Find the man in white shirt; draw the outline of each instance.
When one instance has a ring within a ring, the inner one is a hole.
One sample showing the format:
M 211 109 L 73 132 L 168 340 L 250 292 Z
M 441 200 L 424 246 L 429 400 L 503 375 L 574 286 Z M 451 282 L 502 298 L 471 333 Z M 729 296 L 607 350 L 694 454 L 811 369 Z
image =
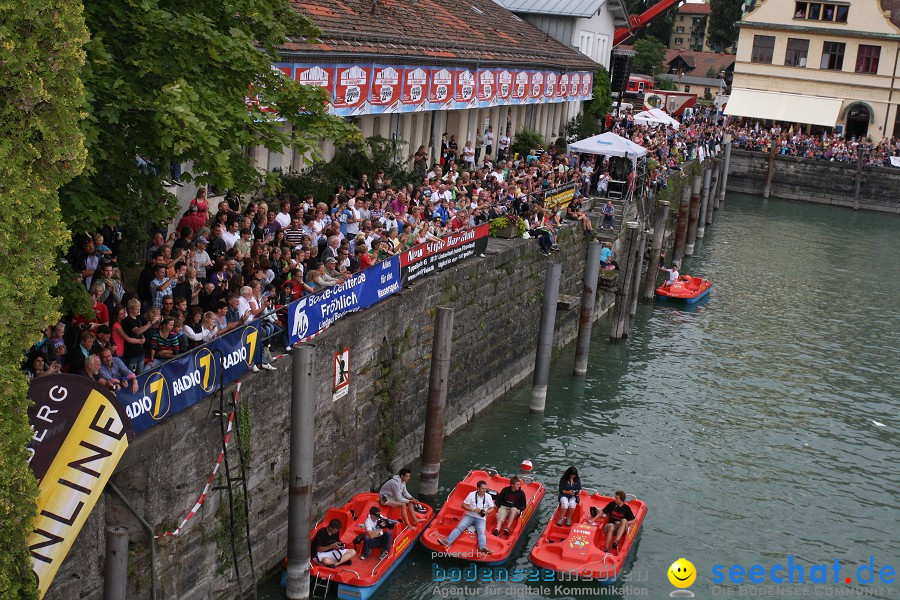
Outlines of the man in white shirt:
M 290 206 L 291 206 L 290 201 L 283 201 L 281 205 L 281 211 L 275 217 L 276 222 L 280 224 L 281 228 L 286 228 L 291 225 Z
M 365 527 L 364 549 L 361 556 L 362 559 L 367 559 L 372 548 L 382 548 L 379 560 L 385 560 L 389 555 L 389 551 L 391 547 L 392 536 L 390 531 L 383 526 L 390 524 L 383 519 L 380 509 L 374 505 L 370 510 L 364 525 Z
M 236 218 L 228 222 L 227 230 L 222 233 L 221 237 L 225 243 L 226 248 L 230 250 L 240 238 L 239 228 L 240 224 Z
M 483 138 L 485 149 L 485 158 L 486 158 L 492 155 L 494 139 L 494 135 L 492 130 L 492 126 L 488 126 L 488 128 Z
M 503 160 L 508 158 L 508 152 L 511 141 L 509 134 L 509 130 L 499 138 L 498 150 L 498 154 L 497 156 L 498 160 Z
M 482 480 L 477 483 L 476 490 L 468 494 L 463 503 L 463 508 L 467 511 L 456 527 L 446 539 L 438 540 L 441 544 L 449 548 L 461 533 L 470 526 L 475 526 L 479 551 L 486 554 L 493 554 L 487 547 L 486 536 L 486 525 L 487 515 L 494 511 L 495 506 L 492 498 L 487 492 L 487 483 Z
M 474 171 L 475 161 L 475 150 L 472 146 L 471 140 L 468 140 L 465 145 L 463 152 L 463 159 L 466 166 L 465 167 L 469 172 Z

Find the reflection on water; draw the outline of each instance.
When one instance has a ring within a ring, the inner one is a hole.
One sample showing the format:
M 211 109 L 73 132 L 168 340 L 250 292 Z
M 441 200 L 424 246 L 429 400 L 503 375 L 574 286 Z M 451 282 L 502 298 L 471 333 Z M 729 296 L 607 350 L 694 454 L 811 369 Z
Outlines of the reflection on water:
M 687 310 L 671 304 L 640 307 L 627 344 L 608 344 L 609 321 L 595 325 L 589 376 L 582 380 L 570 376 L 575 348 L 566 348 L 554 363 L 545 416 L 529 415 L 530 386 L 522 384 L 445 442 L 441 496 L 471 468 L 491 466 L 510 475 L 526 457 L 534 461 L 536 476 L 552 490 L 565 467 L 576 464 L 585 485 L 610 493 L 619 487 L 649 503 L 649 512 L 629 569 L 632 580 L 606 590 L 616 596 L 665 596 L 672 590 L 665 569 L 684 555 L 699 569 L 693 591 L 708 598 L 714 564 L 772 565 L 792 555 L 807 565 L 840 562 L 851 574 L 872 555 L 876 566 L 900 563 L 900 513 L 897 509 L 900 357 L 900 217 L 872 214 L 733 194 L 684 271 L 713 280 L 710 299 Z M 418 547 L 378 598 L 399 600 L 496 594 L 511 597 L 583 597 L 597 588 L 594 584 L 565 584 L 561 591 L 548 582 L 470 582 L 463 592 L 433 580 L 449 567 L 465 568 L 467 563 L 432 562 L 426 549 Z M 529 569 L 527 554 L 554 509 L 555 493 L 546 495 L 536 522 L 507 569 Z

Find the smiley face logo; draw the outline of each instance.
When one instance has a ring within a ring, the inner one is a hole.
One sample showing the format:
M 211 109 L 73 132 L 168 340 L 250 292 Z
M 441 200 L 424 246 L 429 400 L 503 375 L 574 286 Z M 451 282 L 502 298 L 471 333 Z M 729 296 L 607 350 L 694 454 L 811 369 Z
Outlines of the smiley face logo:
M 686 588 L 691 586 L 695 581 L 697 573 L 696 569 L 693 564 L 684 558 L 678 558 L 669 568 L 667 573 L 670 583 L 677 588 Z

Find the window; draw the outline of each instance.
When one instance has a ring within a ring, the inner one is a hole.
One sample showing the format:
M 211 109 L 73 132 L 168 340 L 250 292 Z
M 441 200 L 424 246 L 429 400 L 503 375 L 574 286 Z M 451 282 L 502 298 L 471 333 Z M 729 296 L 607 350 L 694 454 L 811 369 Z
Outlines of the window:
M 835 42 L 824 42 L 822 58 L 820 68 L 831 70 L 842 70 L 845 47 L 845 43 Z
M 690 91 L 690 85 L 686 85 L 688 84 L 684 85 L 684 91 L 685 93 L 689 93 Z
M 680 26 L 676 27 L 676 33 L 684 33 L 685 29 L 683 26 Z
M 873 74 L 877 73 L 878 69 L 881 46 L 863 45 L 859 45 L 855 68 L 855 72 L 860 73 L 869 73 Z
M 682 44 L 683 42 L 683 38 L 677 37 L 675 39 L 675 43 L 678 44 Z
M 845 4 L 816 2 L 796 2 L 795 5 L 794 19 L 801 19 L 832 22 L 846 23 L 849 11 L 849 5 Z
M 809 9 L 807 18 L 811 20 L 820 20 L 821 14 L 822 5 L 818 3 L 812 3 L 809 5 Z
M 788 38 L 785 62 L 785 66 L 805 67 L 807 63 L 809 40 L 803 39 Z
M 794 18 L 802 19 L 806 19 L 807 9 L 807 2 L 796 2 L 796 5 Z
M 847 23 L 848 14 L 849 10 L 849 6 L 843 5 L 838 5 L 836 8 L 836 14 L 835 21 L 841 23 Z
M 772 63 L 775 40 L 775 36 L 767 36 L 755 35 L 754 40 L 751 57 L 751 62 L 764 63 Z
M 705 88 L 704 89 L 704 96 L 710 96 L 711 94 L 711 88 L 707 87 Z

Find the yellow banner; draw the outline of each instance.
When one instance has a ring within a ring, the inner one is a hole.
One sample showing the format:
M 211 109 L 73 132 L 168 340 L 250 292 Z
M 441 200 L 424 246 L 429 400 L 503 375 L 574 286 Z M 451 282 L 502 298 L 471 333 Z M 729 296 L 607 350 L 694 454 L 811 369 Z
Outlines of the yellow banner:
M 574 187 L 564 190 L 554 194 L 545 196 L 544 207 L 554 210 L 558 210 L 561 208 L 567 208 L 574 198 L 575 196 L 575 189 Z
M 34 531 L 29 538 L 29 548 L 33 561 L 33 568 L 38 578 L 39 594 L 43 597 L 111 475 L 128 445 L 125 424 L 109 399 L 101 392 L 93 390 L 88 396 L 81 411 L 41 482 L 37 514 L 34 524 Z

